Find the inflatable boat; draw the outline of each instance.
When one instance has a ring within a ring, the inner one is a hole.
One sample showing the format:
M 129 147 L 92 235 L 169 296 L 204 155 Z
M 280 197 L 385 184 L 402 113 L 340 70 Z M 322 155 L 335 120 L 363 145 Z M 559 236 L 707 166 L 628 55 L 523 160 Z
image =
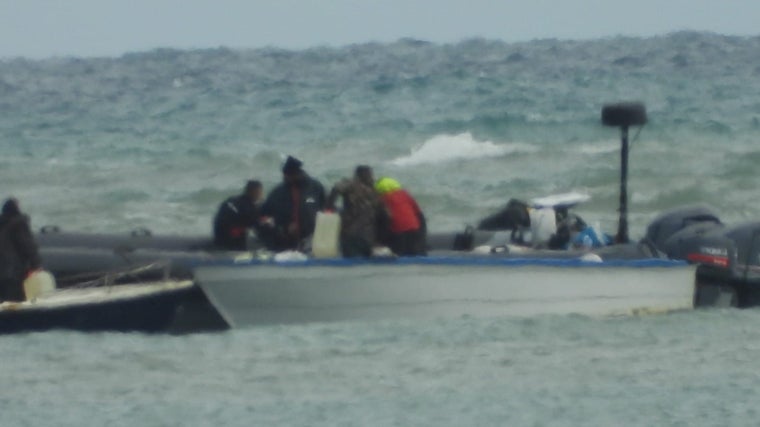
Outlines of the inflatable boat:
M 184 333 L 202 331 L 223 330 L 229 328 L 229 323 L 210 305 L 203 306 L 201 302 L 205 297 L 190 280 L 167 279 L 143 283 L 126 283 L 110 286 L 74 287 L 53 290 L 22 302 L 0 302 L 0 333 L 35 332 L 62 329 L 90 332 L 99 331 L 166 333 Z
M 610 315 L 689 309 L 694 306 L 696 266 L 684 262 L 664 259 L 650 245 L 637 243 L 613 245 L 590 250 L 558 250 L 529 248 L 512 243 L 512 232 L 471 230 L 463 233 L 438 233 L 430 236 L 430 255 L 426 257 L 381 257 L 366 259 L 312 259 L 300 253 L 230 252 L 211 250 L 190 250 L 203 239 L 165 236 L 142 236 L 134 241 L 132 236 L 87 236 L 89 244 L 96 247 L 43 245 L 41 251 L 45 265 L 64 281 L 86 270 L 103 270 L 141 262 L 160 260 L 171 264 L 173 276 L 191 278 L 225 320 L 234 326 L 315 321 L 434 317 L 438 316 L 567 314 Z M 80 235 L 56 235 L 57 242 L 63 244 L 66 238 L 79 239 Z M 458 245 L 479 250 L 453 250 Z
M 681 260 L 664 260 L 661 252 L 648 242 L 631 243 L 627 233 L 627 168 L 628 128 L 646 123 L 645 107 L 639 104 L 613 104 L 602 109 L 602 123 L 621 128 L 621 180 L 620 221 L 614 244 L 566 248 L 573 218 L 569 210 L 586 199 L 586 195 L 570 194 L 537 199 L 509 211 L 506 216 L 481 221 L 480 227 L 457 232 L 428 234 L 429 257 L 410 258 L 384 257 L 357 260 L 305 258 L 303 254 L 293 254 L 295 259 L 267 253 L 254 238 L 249 239 L 249 252 L 225 252 L 214 247 L 209 236 L 160 236 L 143 229 L 122 235 L 99 235 L 65 232 L 55 227 L 44 227 L 37 236 L 44 264 L 63 283 L 85 271 L 105 270 L 160 260 L 172 265 L 171 276 L 191 279 L 229 324 L 236 325 L 389 318 L 477 315 L 530 315 L 546 313 L 623 314 L 688 309 L 694 307 L 696 266 Z

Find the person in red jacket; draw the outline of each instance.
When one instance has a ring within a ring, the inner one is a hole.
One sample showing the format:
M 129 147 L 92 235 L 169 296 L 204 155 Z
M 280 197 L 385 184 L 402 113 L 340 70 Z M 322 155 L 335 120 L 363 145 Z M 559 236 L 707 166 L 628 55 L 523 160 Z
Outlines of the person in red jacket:
M 426 255 L 426 221 L 424 215 L 413 197 L 401 187 L 398 181 L 384 176 L 376 182 L 375 189 L 381 196 L 390 217 L 387 244 L 394 253 L 401 256 L 411 256 Z

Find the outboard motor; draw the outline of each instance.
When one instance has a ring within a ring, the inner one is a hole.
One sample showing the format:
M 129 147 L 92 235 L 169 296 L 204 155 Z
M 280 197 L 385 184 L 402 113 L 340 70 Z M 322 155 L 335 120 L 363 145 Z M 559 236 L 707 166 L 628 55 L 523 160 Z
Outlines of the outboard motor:
M 724 234 L 734 243 L 736 250 L 736 256 L 730 262 L 731 281 L 739 292 L 739 307 L 751 307 L 760 305 L 760 222 L 753 222 L 740 225 L 730 229 Z
M 715 233 L 706 236 L 699 247 L 699 252 L 696 256 L 692 254 L 690 259 L 701 263 L 697 271 L 697 304 L 714 306 L 729 305 L 739 307 L 755 307 L 760 305 L 760 222 L 753 222 L 744 224 L 725 230 L 722 234 L 723 240 Z M 728 305 L 716 303 L 710 299 L 717 289 L 722 297 L 718 300 L 729 301 Z
M 697 264 L 695 306 L 718 307 L 728 307 L 741 306 L 745 298 L 742 288 L 735 280 L 735 269 L 737 257 L 737 248 L 735 242 L 728 236 L 722 224 L 709 221 L 692 223 L 673 233 L 661 245 L 661 250 L 665 252 L 669 258 L 683 260 L 693 264 Z
M 751 307 L 760 305 L 760 222 L 747 223 L 727 229 L 709 222 L 692 224 L 675 233 L 664 242 L 664 248 L 672 258 L 682 259 L 699 264 L 697 271 L 697 287 L 696 306 L 724 306 Z
M 702 224 L 698 232 L 703 233 L 708 229 L 712 227 L 721 227 L 723 226 L 717 214 L 709 207 L 702 205 L 690 205 L 662 213 L 651 222 L 647 229 L 645 239 L 650 242 L 659 250 L 668 253 L 673 247 L 666 248 L 664 245 L 667 240 L 676 233 L 695 224 Z
M 674 233 L 662 243 L 661 249 L 669 258 L 683 260 L 694 263 L 720 268 L 729 268 L 732 260 L 735 256 L 734 241 L 725 235 L 725 230 L 722 224 L 710 222 L 697 222 L 689 225 Z
M 737 273 L 741 275 L 745 280 L 754 281 L 760 286 L 760 222 L 751 222 L 732 227 L 725 232 L 725 236 L 735 244 L 737 252 L 736 257 L 736 265 Z

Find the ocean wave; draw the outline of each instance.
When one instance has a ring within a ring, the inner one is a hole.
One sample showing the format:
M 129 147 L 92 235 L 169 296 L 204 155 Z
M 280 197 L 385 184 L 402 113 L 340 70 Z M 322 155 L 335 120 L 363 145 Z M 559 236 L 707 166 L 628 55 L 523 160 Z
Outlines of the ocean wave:
M 619 143 L 616 130 L 603 128 L 598 118 L 603 103 L 636 99 L 645 102 L 651 122 L 631 142 L 629 178 L 633 227 L 645 225 L 635 212 L 652 212 L 683 202 L 713 201 L 735 217 L 754 217 L 758 193 L 753 183 L 758 156 L 754 154 L 760 122 L 760 69 L 756 60 L 760 37 L 730 37 L 707 33 L 684 32 L 649 38 L 617 37 L 582 41 L 540 40 L 518 43 L 473 39 L 443 45 L 408 39 L 392 43 L 372 43 L 301 50 L 227 48 L 192 50 L 160 49 L 112 58 L 0 59 L 0 175 L 6 194 L 18 196 L 36 220 L 95 230 L 140 225 L 172 232 L 208 229 L 209 218 L 222 198 L 239 192 L 246 179 L 261 179 L 268 190 L 279 181 L 283 155 L 292 154 L 303 160 L 307 171 L 327 184 L 347 175 L 358 162 L 388 169 L 423 201 L 433 229 L 459 224 L 513 197 L 532 197 L 586 186 L 593 190 L 594 200 L 582 208 L 601 211 L 615 205 L 618 195 Z M 697 188 L 684 185 L 709 172 Z M 132 209 L 146 217 L 124 217 Z
M 456 135 L 438 135 L 426 141 L 419 147 L 413 150 L 410 155 L 394 159 L 390 163 L 396 166 L 409 166 L 423 164 L 436 164 L 465 159 L 474 159 L 488 157 L 497 157 L 516 152 L 532 152 L 536 150 L 529 145 L 516 143 L 510 144 L 496 144 L 490 141 L 476 141 L 469 132 Z

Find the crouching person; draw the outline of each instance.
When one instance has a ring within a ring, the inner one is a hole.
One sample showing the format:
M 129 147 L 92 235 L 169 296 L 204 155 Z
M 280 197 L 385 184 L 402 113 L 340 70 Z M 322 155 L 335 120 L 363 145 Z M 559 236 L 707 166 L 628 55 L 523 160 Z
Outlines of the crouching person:
M 390 218 L 390 222 L 387 237 L 387 244 L 396 255 L 403 256 L 423 256 L 427 254 L 426 233 L 426 221 L 423 213 L 412 196 L 394 179 L 383 177 L 377 181 L 375 187 L 387 209 Z
M 271 229 L 265 222 L 260 213 L 260 206 L 263 193 L 263 187 L 260 181 L 250 180 L 246 184 L 242 194 L 228 198 L 220 205 L 214 218 L 213 225 L 214 242 L 216 246 L 222 249 L 234 251 L 247 251 L 247 238 L 249 229 L 254 229 L 260 239 L 266 242 Z
M 378 226 L 386 215 L 384 206 L 379 196 L 373 187 L 374 182 L 372 169 L 364 164 L 356 167 L 353 179 L 344 179 L 335 184 L 327 198 L 327 209 L 334 210 L 336 202 L 339 196 L 342 200 L 343 206 L 340 213 L 341 219 L 340 244 L 341 252 L 344 257 L 370 257 L 377 240 Z

